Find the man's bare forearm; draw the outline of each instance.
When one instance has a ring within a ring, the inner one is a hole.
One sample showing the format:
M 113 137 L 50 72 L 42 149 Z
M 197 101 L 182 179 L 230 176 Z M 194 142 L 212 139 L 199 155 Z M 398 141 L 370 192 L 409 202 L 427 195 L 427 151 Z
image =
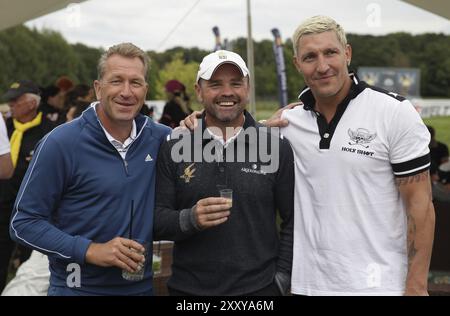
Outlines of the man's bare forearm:
M 427 283 L 434 233 L 435 216 L 432 201 L 430 182 L 428 172 L 425 172 L 414 176 L 397 179 L 397 184 L 404 200 L 406 208 L 407 222 L 407 241 L 408 263 L 408 270 L 405 295 L 427 295 Z

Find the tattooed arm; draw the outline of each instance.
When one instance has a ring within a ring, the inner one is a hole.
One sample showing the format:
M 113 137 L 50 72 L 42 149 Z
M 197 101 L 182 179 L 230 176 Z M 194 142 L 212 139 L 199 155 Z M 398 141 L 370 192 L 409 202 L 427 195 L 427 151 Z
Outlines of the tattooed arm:
M 427 295 L 427 282 L 434 235 L 435 216 L 432 202 L 431 185 L 428 171 L 409 177 L 396 178 L 396 182 L 403 200 L 405 204 L 407 216 L 407 230 L 408 272 L 406 282 L 405 295 Z

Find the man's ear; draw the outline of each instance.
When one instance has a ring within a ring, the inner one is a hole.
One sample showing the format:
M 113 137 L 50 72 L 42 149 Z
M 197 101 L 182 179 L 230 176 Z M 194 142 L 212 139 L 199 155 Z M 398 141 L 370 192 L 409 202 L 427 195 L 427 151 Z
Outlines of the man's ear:
M 302 73 L 299 62 L 297 56 L 293 56 L 293 62 L 297 70 L 301 75 Z
M 199 81 L 198 83 L 196 83 L 194 87 L 198 102 L 201 103 L 203 103 L 203 99 L 201 95 L 201 89 Z M 200 80 L 202 80 L 201 78 Z
M 347 66 L 349 66 L 351 62 L 352 54 L 352 49 L 350 45 L 348 43 L 345 48 L 345 53 L 347 62 Z
M 150 85 L 146 82 L 145 81 L 146 93 L 145 97 L 146 97 L 150 90 Z
M 100 100 L 101 96 L 101 82 L 98 80 L 94 80 L 94 88 L 97 101 L 98 100 Z
M 32 98 L 29 100 L 31 101 L 30 104 L 30 111 L 33 110 L 37 109 L 39 105 L 36 99 Z

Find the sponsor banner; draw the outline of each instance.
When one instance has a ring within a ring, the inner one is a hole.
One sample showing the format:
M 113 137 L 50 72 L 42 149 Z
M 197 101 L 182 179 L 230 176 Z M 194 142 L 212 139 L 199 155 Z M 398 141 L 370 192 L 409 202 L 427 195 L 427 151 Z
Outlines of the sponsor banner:
M 403 96 L 420 96 L 420 69 L 414 68 L 402 68 L 380 67 L 360 67 L 358 70 L 358 77 L 370 85 L 379 87 L 391 92 L 394 92 Z
M 427 118 L 435 116 L 450 116 L 450 99 L 430 99 L 412 98 L 411 101 L 414 106 L 421 116 L 423 118 Z

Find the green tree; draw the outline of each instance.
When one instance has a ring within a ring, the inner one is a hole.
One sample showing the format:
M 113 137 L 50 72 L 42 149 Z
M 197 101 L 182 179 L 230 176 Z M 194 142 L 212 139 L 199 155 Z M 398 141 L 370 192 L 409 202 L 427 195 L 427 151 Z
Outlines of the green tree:
M 155 100 L 158 99 L 158 94 L 157 87 L 159 79 L 160 65 L 157 61 L 158 57 L 158 54 L 150 51 L 151 52 L 147 52 L 148 55 L 150 59 L 150 68 L 147 75 L 147 80 L 149 87 L 147 94 L 147 99 L 151 100 Z
M 193 61 L 185 63 L 182 53 L 176 53 L 172 56 L 172 60 L 166 64 L 164 66 L 159 72 L 159 78 L 156 84 L 156 98 L 161 99 L 166 99 L 166 96 L 164 87 L 166 82 L 170 80 L 175 79 L 181 82 L 186 86 L 187 94 L 191 96 L 191 97 L 195 95 L 194 87 L 199 65 L 197 62 Z
M 30 79 L 43 86 L 53 83 L 60 75 L 67 75 L 76 82 L 91 84 L 97 75 L 96 70 L 97 61 L 103 51 L 101 48 L 95 48 L 80 44 L 71 45 L 57 32 L 48 30 L 40 31 L 22 26 L 17 26 L 0 32 L 0 93 L 4 92 L 13 81 L 20 79 Z M 421 92 L 423 97 L 450 97 L 450 36 L 442 34 L 429 34 L 413 35 L 406 33 L 395 33 L 381 36 L 347 34 L 348 40 L 353 49 L 351 69 L 356 70 L 361 66 L 398 67 L 412 67 L 421 69 Z M 198 66 L 202 59 L 209 51 L 196 48 L 173 47 L 163 52 L 148 52 L 152 61 L 148 76 L 149 88 L 148 99 L 165 98 L 164 85 L 167 80 L 178 79 L 184 83 L 192 96 Z M 262 99 L 277 103 L 278 87 L 276 72 L 276 65 L 271 40 L 254 41 L 255 61 L 255 85 L 257 101 Z M 293 53 L 291 40 L 287 39 L 284 44 L 284 53 L 289 101 L 295 101 L 304 84 L 302 77 L 297 71 L 292 61 Z M 246 38 L 238 38 L 230 41 L 233 50 L 247 60 Z
M 40 44 L 40 40 L 42 37 L 37 31 L 33 30 L 33 31 L 23 26 L 17 26 L 19 27 L 10 28 L 0 33 L 0 44 L 1 82 L 0 82 L 2 90 L 5 90 L 14 81 L 22 79 L 30 79 L 39 82 L 42 78 L 42 74 L 45 70 L 45 64 L 40 61 L 39 52 L 41 48 Z
M 70 45 L 65 40 L 60 33 L 48 30 L 44 30 L 41 34 L 41 38 L 39 42 L 36 43 L 39 47 L 37 51 L 39 63 L 36 66 L 44 65 L 38 75 L 37 82 L 47 85 L 55 82 L 57 78 L 63 75 L 67 76 L 75 81 L 79 81 L 76 70 L 81 66 L 81 61 Z
M 79 83 L 83 83 L 85 84 L 92 85 L 93 81 L 97 78 L 97 67 L 98 61 L 100 57 L 104 50 L 100 48 L 92 48 L 80 43 L 75 44 L 71 46 L 79 61 L 75 70 L 75 75 Z

